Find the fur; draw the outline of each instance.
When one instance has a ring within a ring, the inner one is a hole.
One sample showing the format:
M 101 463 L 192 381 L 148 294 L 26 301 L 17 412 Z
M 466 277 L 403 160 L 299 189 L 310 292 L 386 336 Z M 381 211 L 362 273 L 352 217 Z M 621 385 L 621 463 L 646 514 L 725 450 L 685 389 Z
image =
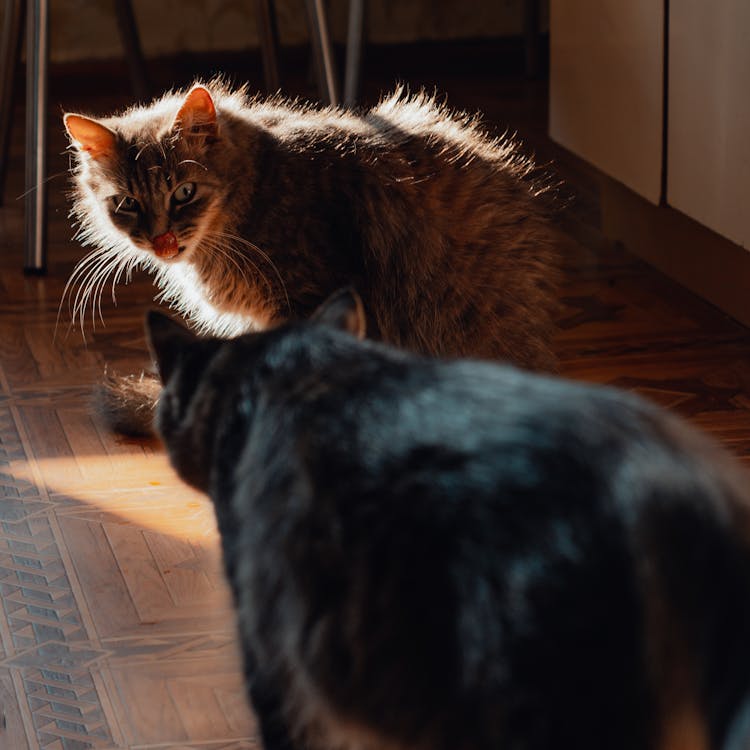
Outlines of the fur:
M 73 309 L 82 326 L 87 305 L 94 305 L 108 277 L 127 278 L 136 267 L 151 271 L 165 301 L 200 331 L 224 338 L 266 328 L 283 320 L 304 318 L 339 286 L 355 285 L 364 300 L 370 336 L 420 353 L 506 359 L 530 369 L 553 370 L 556 364 L 550 345 L 560 237 L 552 219 L 549 183 L 511 138 L 491 138 L 477 117 L 451 111 L 424 93 L 410 95 L 402 89 L 363 112 L 314 107 L 279 98 L 261 99 L 213 80 L 110 117 L 92 119 L 66 114 L 73 158 L 73 216 L 78 225 L 77 239 L 94 249 L 76 267 L 67 291 L 75 295 Z M 154 242 L 172 232 L 179 254 L 160 258 Z M 174 205 L 175 188 L 195 184 L 195 198 L 183 205 Z M 137 201 L 138 211 L 127 212 L 122 199 Z M 210 121 L 208 95 L 216 112 Z
M 475 750 L 731 750 L 748 746 L 750 678 L 749 478 L 725 453 L 678 419 L 632 395 L 477 361 L 437 361 L 360 339 L 363 323 L 352 293 L 341 292 L 309 320 L 228 341 L 199 338 L 156 312 L 149 320 L 150 341 L 165 385 L 156 420 L 172 462 L 182 479 L 212 496 L 221 533 L 226 573 L 235 597 L 248 686 L 266 750 L 301 748 Z
M 153 424 L 155 408 L 161 388 L 158 378 L 152 373 L 143 372 L 138 375 L 119 375 L 115 372 L 107 369 L 101 382 L 94 392 L 91 404 L 92 410 L 114 431 L 125 436 L 137 438 L 145 438 L 153 436 L 154 432 Z

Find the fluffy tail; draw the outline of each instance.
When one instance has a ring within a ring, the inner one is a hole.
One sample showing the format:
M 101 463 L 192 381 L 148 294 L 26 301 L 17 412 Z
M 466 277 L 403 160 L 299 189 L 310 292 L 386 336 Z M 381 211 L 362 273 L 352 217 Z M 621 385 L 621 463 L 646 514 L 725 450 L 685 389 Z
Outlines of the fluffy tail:
M 103 381 L 95 388 L 92 401 L 93 410 L 100 420 L 111 430 L 117 433 L 131 437 L 154 437 L 155 431 L 153 423 L 156 403 L 161 389 L 161 383 L 155 375 L 144 373 L 137 375 L 120 376 L 113 372 L 105 371 Z

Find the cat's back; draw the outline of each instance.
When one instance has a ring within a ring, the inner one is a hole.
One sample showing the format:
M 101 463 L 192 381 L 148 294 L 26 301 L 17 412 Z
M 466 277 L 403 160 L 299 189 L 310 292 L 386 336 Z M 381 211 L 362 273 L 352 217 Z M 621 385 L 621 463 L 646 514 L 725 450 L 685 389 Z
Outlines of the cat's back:
M 383 477 L 383 481 L 419 465 L 437 475 L 441 472 L 460 473 L 464 484 L 484 482 L 489 492 L 516 477 L 527 484 L 549 478 L 551 493 L 563 474 L 599 484 L 599 495 L 614 487 L 614 470 L 628 464 L 639 464 L 655 483 L 659 474 L 689 476 L 703 472 L 711 476 L 726 473 L 727 461 L 722 453 L 680 421 L 641 399 L 618 390 L 524 372 L 516 367 L 476 360 L 442 360 L 425 358 L 370 342 L 358 342 L 339 332 L 311 332 L 303 325 L 300 332 L 310 365 L 307 372 L 279 376 L 270 385 L 268 420 L 286 420 L 290 442 L 302 435 L 310 464 L 326 467 L 323 474 L 333 474 L 331 461 L 359 469 L 362 476 Z
M 516 144 L 510 139 L 495 138 L 488 135 L 478 116 L 452 110 L 424 92 L 410 94 L 400 87 L 371 108 L 355 109 L 316 106 L 302 101 L 279 97 L 243 97 L 236 92 L 219 90 L 216 97 L 217 109 L 267 131 L 288 148 L 315 152 L 330 149 L 342 156 L 359 154 L 365 161 L 375 153 L 397 152 L 419 145 L 441 155 L 446 166 L 456 163 L 460 165 L 477 158 L 502 163 L 506 169 L 512 163 L 520 174 L 529 168 L 530 162 L 518 154 Z
M 294 509 L 323 525 L 333 516 L 353 536 L 374 547 L 386 543 L 393 527 L 399 527 L 405 539 L 420 539 L 437 554 L 448 537 L 485 560 L 493 559 L 493 551 L 518 544 L 545 549 L 553 555 L 607 556 L 618 547 L 622 562 L 684 535 L 673 551 L 687 568 L 695 564 L 690 536 L 699 525 L 704 543 L 736 535 L 746 553 L 750 548 L 750 488 L 746 474 L 718 447 L 678 419 L 642 399 L 614 389 L 530 374 L 513 367 L 472 360 L 443 361 L 424 358 L 332 333 L 334 344 L 324 340 L 323 349 L 332 349 L 305 377 L 292 376 L 291 388 L 278 381 L 263 422 L 279 439 L 269 445 L 267 456 L 278 467 L 280 460 L 305 476 L 308 500 Z
M 554 370 L 554 358 L 550 345 L 555 288 L 563 239 L 555 223 L 555 200 L 549 175 L 537 169 L 512 138 L 498 137 L 476 116 L 454 111 L 434 97 L 398 90 L 370 109 L 355 110 L 313 106 L 280 98 L 250 98 L 233 92 L 215 97 L 220 115 L 224 113 L 228 149 L 237 151 L 231 162 L 246 160 L 248 152 L 263 169 L 263 194 L 258 190 L 251 214 L 256 224 L 270 216 L 277 217 L 268 227 L 253 229 L 254 242 L 262 246 L 279 241 L 279 206 L 283 205 L 287 214 L 300 216 L 319 234 L 306 240 L 315 257 L 327 254 L 352 263 L 353 280 L 366 301 L 373 334 L 400 347 L 435 354 L 470 354 L 494 359 L 505 358 L 532 369 Z M 295 245 L 300 234 L 290 222 L 285 243 Z
M 679 631 L 687 650 L 705 660 L 705 673 L 690 673 L 691 685 L 704 685 L 728 657 L 721 630 L 739 659 L 745 659 L 741 634 L 750 623 L 750 615 L 739 602 L 749 591 L 747 541 L 739 542 L 733 523 L 747 514 L 747 491 L 734 464 L 683 424 L 640 399 L 606 388 L 580 385 L 483 362 L 430 360 L 327 333 L 308 358 L 304 376 L 273 379 L 264 424 L 279 437 L 266 458 L 292 470 L 275 486 L 293 491 L 263 503 L 266 526 L 255 517 L 252 532 L 269 562 L 263 580 L 274 580 L 320 624 L 313 644 L 296 629 L 290 643 L 314 660 L 316 673 L 331 700 L 353 716 L 379 716 L 393 708 L 394 731 L 410 732 L 426 715 L 446 717 L 439 730 L 446 738 L 456 726 L 474 726 L 480 748 L 512 740 L 516 720 L 527 738 L 532 717 L 544 716 L 527 747 L 540 748 L 557 739 L 560 747 L 642 747 L 652 727 L 649 643 Z M 735 707 L 746 682 L 738 677 L 735 690 L 714 713 L 718 726 Z M 651 609 L 658 589 L 662 610 L 673 624 L 665 628 Z M 256 463 L 249 472 L 254 487 L 265 484 L 264 469 Z M 356 656 L 357 668 L 335 658 L 342 650 Z M 722 593 L 716 597 L 713 570 L 722 571 Z M 678 677 L 669 664 L 658 680 Z M 704 615 L 703 604 L 710 599 L 714 610 Z M 497 720 L 501 706 L 508 723 Z M 287 590 L 284 580 L 300 582 Z
M 429 727 L 441 747 L 493 748 L 521 741 L 534 750 L 556 746 L 582 749 L 652 747 L 651 738 L 668 733 L 682 710 L 693 711 L 717 746 L 746 692 L 750 653 L 745 644 L 750 615 L 750 569 L 746 478 L 725 455 L 680 421 L 640 399 L 617 391 L 539 376 L 483 361 L 433 361 L 306 323 L 266 336 L 270 344 L 253 370 L 254 383 L 248 392 L 246 374 L 234 380 L 249 396 L 253 424 L 231 436 L 225 452 L 239 451 L 239 459 L 223 473 L 232 477 L 231 534 L 237 536 L 237 585 L 243 628 L 254 643 L 304 670 L 347 726 L 377 727 L 390 737 L 409 738 Z M 223 368 L 248 360 L 241 343 L 227 342 Z M 230 404 L 243 403 L 229 386 L 222 397 Z M 661 706 L 655 695 L 675 695 L 675 705 Z M 695 694 L 716 696 L 696 708 Z M 268 621 L 284 622 L 283 628 L 269 630 Z M 713 692 L 719 674 L 726 689 Z

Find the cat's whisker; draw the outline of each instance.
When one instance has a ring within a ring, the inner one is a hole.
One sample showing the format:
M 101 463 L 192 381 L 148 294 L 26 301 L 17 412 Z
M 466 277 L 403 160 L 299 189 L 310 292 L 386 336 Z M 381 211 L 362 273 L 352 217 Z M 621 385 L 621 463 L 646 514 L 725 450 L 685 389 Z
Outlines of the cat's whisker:
M 100 279 L 103 272 L 106 267 L 102 267 L 100 266 L 92 277 L 90 284 L 90 293 L 88 298 L 91 304 L 91 317 L 92 331 L 96 332 L 96 321 L 97 299 L 96 291 L 98 280 Z M 85 312 L 88 305 L 83 309 L 84 317 L 85 317 Z
M 68 174 L 68 170 L 66 170 L 49 176 L 39 182 L 21 194 L 16 196 L 15 200 L 20 200 L 24 198 L 35 191 L 39 189 L 44 185 L 52 180 L 62 176 L 66 176 Z
M 75 266 L 63 290 L 58 308 L 55 326 L 53 334 L 53 342 L 56 338 L 57 332 L 61 318 L 63 305 L 67 295 L 68 299 L 68 311 L 70 315 L 71 303 L 69 292 L 72 286 L 80 275 L 82 271 L 100 252 L 98 249 L 90 252 L 80 261 Z
M 214 234 L 206 234 L 201 240 L 201 246 L 215 251 L 225 257 L 230 257 L 230 251 L 237 251 Z M 243 258 L 243 260 L 247 260 L 257 271 L 257 266 L 255 266 L 249 258 Z M 239 270 L 243 270 L 240 266 L 235 263 Z
M 94 281 L 93 287 L 91 317 L 93 330 L 96 331 L 96 321 L 97 313 L 102 326 L 106 326 L 103 316 L 101 305 L 102 303 L 103 290 L 108 278 L 120 263 L 120 258 L 114 258 L 105 266 L 100 271 Z
M 111 293 L 112 304 L 117 307 L 116 288 L 120 281 L 126 268 L 127 268 L 129 260 L 128 258 L 124 258 L 119 261 L 117 268 L 112 276 Z M 125 283 L 128 283 L 129 279 L 127 277 Z
M 247 270 L 242 267 L 238 259 L 232 255 L 232 250 L 238 258 L 243 255 L 231 247 L 226 247 L 221 251 L 224 255 L 237 269 L 246 284 L 251 284 L 251 279 Z M 273 292 L 272 285 L 266 276 L 258 266 L 250 259 L 242 258 L 247 260 L 263 281 L 268 289 L 270 295 Z
M 116 255 L 116 249 L 111 249 L 103 251 L 95 250 L 86 255 L 76 266 L 64 289 L 58 313 L 58 324 L 63 302 L 68 296 L 68 309 L 71 321 L 68 331 L 68 336 L 78 315 L 79 300 L 87 284 L 89 279 L 99 266 L 109 258 Z M 74 299 L 71 299 L 71 289 L 78 282 L 78 288 Z M 82 332 L 85 342 L 85 335 L 82 327 Z
M 291 311 L 291 304 L 286 287 L 285 283 L 278 268 L 269 255 L 254 243 L 242 237 L 225 231 L 213 233 L 220 237 L 235 241 L 257 252 L 271 267 L 274 271 L 278 279 L 285 297 L 288 310 Z
M 107 249 L 103 250 L 97 249 L 88 254 L 77 264 L 69 281 L 69 283 L 81 280 L 84 274 L 90 272 L 98 265 L 116 255 L 115 249 Z
M 101 305 L 106 283 L 108 278 L 112 277 L 111 292 L 111 297 L 113 306 L 117 307 L 117 302 L 115 290 L 123 269 L 127 263 L 127 259 L 118 258 L 112 269 L 102 281 L 101 283 L 99 295 L 99 302 L 100 318 L 101 316 Z M 102 324 L 105 325 L 104 321 L 102 317 Z
M 273 294 L 273 287 L 267 277 L 262 271 L 259 266 L 239 250 L 231 245 L 227 245 L 223 243 L 219 243 L 218 239 L 212 238 L 213 242 L 207 244 L 210 248 L 224 257 L 228 260 L 231 261 L 241 275 L 246 284 L 251 285 L 252 281 L 248 275 L 246 269 L 242 268 L 238 260 L 231 255 L 233 251 L 237 257 L 248 263 L 254 268 L 269 290 L 269 294 Z
M 96 305 L 96 311 L 103 326 L 106 326 L 103 316 L 102 309 L 102 302 L 103 290 L 110 275 L 114 272 L 122 260 L 118 257 L 114 257 L 107 266 L 103 268 L 98 276 L 94 290 L 92 302 L 92 322 L 93 330 L 96 330 L 96 318 L 94 306 Z
M 78 320 L 80 325 L 81 332 L 84 342 L 86 341 L 84 321 L 84 312 L 87 305 L 90 294 L 90 281 L 98 271 L 100 264 L 98 263 L 87 269 L 86 274 L 82 277 L 73 302 L 73 321 Z
M 269 302 L 275 301 L 275 292 L 272 284 L 266 273 L 265 274 L 258 264 L 248 257 L 247 253 L 234 246 L 231 241 L 227 243 L 214 234 L 211 240 L 210 248 L 229 261 L 237 268 L 243 279 L 251 288 L 255 284 L 248 274 L 249 269 L 244 268 L 240 265 L 240 261 L 244 264 L 250 264 L 265 285 L 269 296 Z
M 127 256 L 121 260 L 116 272 L 113 276 L 112 287 L 112 300 L 114 305 L 117 306 L 116 294 L 115 289 L 124 275 L 126 285 L 131 282 L 132 276 L 132 272 L 139 263 L 139 258 Z
M 85 342 L 85 312 L 90 299 L 92 303 L 92 321 L 95 321 L 95 297 L 92 296 L 95 290 L 95 286 L 101 274 L 112 266 L 117 259 L 119 253 L 113 248 L 104 253 L 97 259 L 98 263 L 91 265 L 87 270 L 81 281 L 80 285 L 75 297 L 73 311 L 73 319 L 78 319 L 80 323 L 82 336 Z
M 243 268 L 240 264 L 231 254 L 226 246 L 218 243 L 217 240 L 204 242 L 204 246 L 229 261 L 235 267 L 245 283 L 248 285 L 252 285 L 252 280 L 248 274 L 247 269 Z M 270 284 L 262 272 L 253 261 L 244 257 L 242 259 L 249 263 L 255 269 L 259 276 L 266 284 L 270 291 L 271 287 Z
M 83 312 L 81 312 L 85 307 L 88 297 L 89 292 L 84 280 L 78 290 L 73 305 L 72 320 L 72 324 L 78 321 L 81 333 L 84 343 L 87 341 L 85 332 Z
M 193 159 L 185 159 L 178 162 L 178 166 L 184 164 L 192 163 L 200 167 L 206 171 L 207 172 L 209 171 L 208 167 L 207 167 L 201 163 Z
M 146 149 L 153 145 L 152 143 L 147 142 L 140 148 L 133 160 L 137 162 L 143 153 Z

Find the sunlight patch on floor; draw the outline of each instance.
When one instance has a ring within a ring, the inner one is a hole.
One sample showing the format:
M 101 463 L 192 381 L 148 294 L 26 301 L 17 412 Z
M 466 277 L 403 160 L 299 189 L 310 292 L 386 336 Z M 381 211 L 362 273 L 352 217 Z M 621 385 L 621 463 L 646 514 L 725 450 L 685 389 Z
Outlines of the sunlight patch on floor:
M 14 462 L 10 468 L 14 479 L 28 482 L 40 489 L 40 493 L 55 503 L 57 515 L 73 515 L 110 524 L 129 524 L 204 546 L 214 546 L 219 540 L 211 500 L 191 489 L 177 478 L 162 453 L 149 456 L 134 454 L 117 456 L 105 455 L 47 458 Z

